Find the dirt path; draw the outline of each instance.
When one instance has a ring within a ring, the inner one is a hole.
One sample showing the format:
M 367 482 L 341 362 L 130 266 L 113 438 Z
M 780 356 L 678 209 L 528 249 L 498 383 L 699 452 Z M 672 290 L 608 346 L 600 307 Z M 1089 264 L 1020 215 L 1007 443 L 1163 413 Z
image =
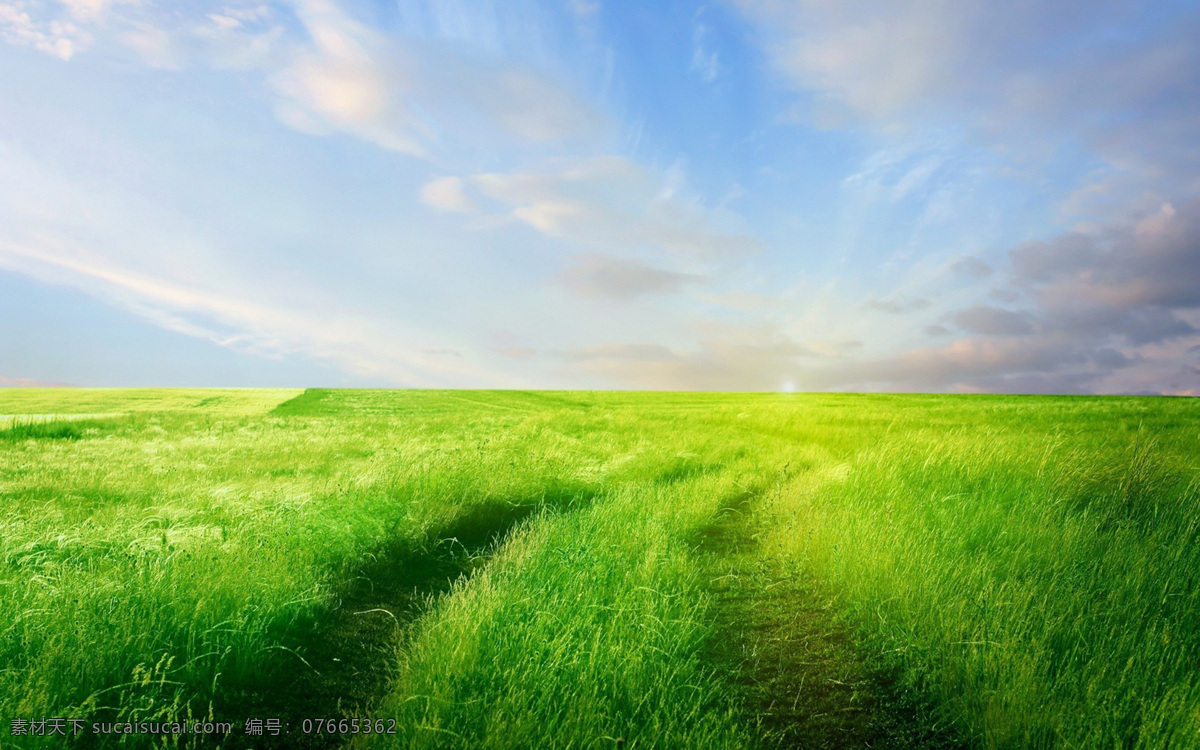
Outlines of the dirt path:
M 848 627 L 839 621 L 830 601 L 810 585 L 778 576 L 760 553 L 754 531 L 752 514 L 755 498 L 748 497 L 722 511 L 717 522 L 706 530 L 701 545 L 711 578 L 711 590 L 717 598 L 718 637 L 712 642 L 709 657 L 732 674 L 741 689 L 748 720 L 758 724 L 764 746 L 787 748 L 926 748 L 939 750 L 966 747 L 950 730 L 936 726 L 932 713 L 914 696 L 903 693 L 896 680 L 872 667 L 856 647 Z
M 278 748 L 328 748 L 346 744 L 333 735 L 304 735 L 299 728 L 304 719 L 376 718 L 370 709 L 385 693 L 396 672 L 397 650 L 410 626 L 437 596 L 447 591 L 456 580 L 479 571 L 513 526 L 536 510 L 536 506 L 495 504 L 476 508 L 457 523 L 439 533 L 437 539 L 418 549 L 398 547 L 378 550 L 374 562 L 347 579 L 338 592 L 340 605 L 321 621 L 312 624 L 312 631 L 293 652 L 281 655 L 278 672 L 263 676 L 261 685 L 243 686 L 219 715 L 280 718 L 291 733 L 278 736 L 233 736 L 231 747 Z

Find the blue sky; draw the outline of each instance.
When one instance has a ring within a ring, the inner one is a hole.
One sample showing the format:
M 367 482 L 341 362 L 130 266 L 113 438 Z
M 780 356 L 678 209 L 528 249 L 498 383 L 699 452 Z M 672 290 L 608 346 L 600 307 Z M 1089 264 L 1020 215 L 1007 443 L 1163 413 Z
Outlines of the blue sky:
M 346 386 L 1159 393 L 1200 394 L 1200 4 L 1190 2 L 925 0 L 665 2 L 570 0 L 551 2 L 296 0 L 291 2 L 157 3 L 150 0 L 0 0 L 0 384 Z

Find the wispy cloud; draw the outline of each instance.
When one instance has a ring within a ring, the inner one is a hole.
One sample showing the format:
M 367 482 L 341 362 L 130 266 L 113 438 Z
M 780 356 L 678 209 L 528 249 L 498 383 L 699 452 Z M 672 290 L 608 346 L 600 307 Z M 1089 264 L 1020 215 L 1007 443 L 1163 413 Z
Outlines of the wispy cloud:
M 1195 43 L 1200 17 L 1193 9 L 1170 16 L 1151 13 L 1143 3 L 1071 1 L 1052 4 L 1007 3 L 984 0 L 950 3 L 904 0 L 830 4 L 811 0 L 785 4 L 774 0 L 737 0 L 736 4 L 759 23 L 777 70 L 798 88 L 818 98 L 817 111 L 834 108 L 881 127 L 921 128 L 950 122 L 967 127 L 979 137 L 1014 154 L 1045 159 L 1057 149 L 1082 141 L 1125 177 L 1137 173 L 1136 187 L 1123 178 L 1128 198 L 1149 184 L 1175 189 L 1193 178 L 1200 152 L 1190 134 L 1197 123 L 1195 104 L 1200 98 L 1200 44 Z
M 864 304 L 864 308 L 894 314 L 901 314 L 919 311 L 928 308 L 931 304 L 929 300 L 922 298 L 888 298 L 882 299 L 870 300 Z
M 218 289 L 198 280 L 180 280 L 158 277 L 122 267 L 119 263 L 55 237 L 42 237 L 37 244 L 0 243 L 0 267 L 21 272 L 47 282 L 76 287 L 136 314 L 165 329 L 206 340 L 223 347 L 268 357 L 297 353 L 333 363 L 354 374 L 404 385 L 431 385 L 439 383 L 482 384 L 489 379 L 444 346 L 444 341 L 411 330 L 402 322 L 360 312 L 255 301 L 241 289 Z
M 510 384 L 514 382 L 469 358 L 445 355 L 446 350 L 460 348 L 457 338 L 428 326 L 413 326 L 393 310 L 345 295 L 304 273 L 285 273 L 286 258 L 268 254 L 248 255 L 220 245 L 183 217 L 101 184 L 82 182 L 48 170 L 11 145 L 0 141 L 0 185 L 0 209 L 5 220 L 0 231 L 0 271 L 14 272 L 48 284 L 71 287 L 169 330 L 235 351 L 268 358 L 297 354 L 332 364 L 358 376 L 401 385 L 456 383 L 463 385 Z M 261 280 L 264 266 L 287 282 L 265 285 Z M 12 200 L 12 185 L 19 185 L 24 201 Z M 73 221 L 65 222 L 56 210 L 69 212 Z
M 293 7 L 308 36 L 307 43 L 295 43 L 292 61 L 271 77 L 273 88 L 284 97 L 279 106 L 281 120 L 305 132 L 320 132 L 322 128 L 353 134 L 395 152 L 445 161 L 465 141 L 487 146 L 505 145 L 503 139 L 537 144 L 602 138 L 606 127 L 603 116 L 547 75 L 524 64 L 497 57 L 481 58 L 445 42 L 472 35 L 467 21 L 478 17 L 464 8 L 439 7 L 423 38 L 386 36 L 353 17 L 333 0 L 294 0 Z
M 695 12 L 692 23 L 692 43 L 693 51 L 690 63 L 690 71 L 698 75 L 707 83 L 713 83 L 721 72 L 721 66 L 719 60 L 719 53 L 709 48 L 709 38 L 711 31 L 703 20 L 706 6 L 701 6 Z
M 584 253 L 574 258 L 571 263 L 559 276 L 563 284 L 576 293 L 587 296 L 626 301 L 655 296 L 675 294 L 692 285 L 704 282 L 708 279 L 700 274 L 680 272 L 655 267 L 636 259 L 623 258 L 594 253 Z
M 11 0 L 0 3 L 0 38 L 11 44 L 31 47 L 65 61 L 69 60 L 82 48 L 90 42 L 91 36 L 72 20 L 69 14 L 43 14 L 41 8 L 26 0 Z
M 149 66 L 168 70 L 192 65 L 259 70 L 275 99 L 274 110 L 282 124 L 311 135 L 348 134 L 396 153 L 437 161 L 453 156 L 465 140 L 480 148 L 526 142 L 539 144 L 603 138 L 608 126 L 603 116 L 544 72 L 502 57 L 481 58 L 449 43 L 463 30 L 451 22 L 450 8 L 439 8 L 434 29 L 422 37 L 387 35 L 355 16 L 338 0 L 293 0 L 275 5 L 234 1 L 199 14 L 186 9 L 171 12 L 126 0 L 119 3 L 75 0 L 55 10 L 21 0 L 0 1 L 0 38 L 69 60 L 101 38 L 119 44 Z M 478 16 L 462 7 L 459 20 Z
M 298 47 L 289 64 L 272 76 L 272 86 L 282 97 L 276 111 L 283 122 L 302 131 L 317 134 L 329 131 L 348 132 L 386 149 L 414 156 L 426 156 L 425 142 L 433 136 L 429 128 L 416 117 L 406 99 L 413 86 L 400 61 L 389 59 L 391 50 L 383 37 L 365 25 L 351 18 L 331 0 L 298 0 L 295 11 L 310 40 L 310 45 Z
M 422 202 L 429 206 L 442 211 L 465 213 L 474 213 L 480 209 L 478 202 L 469 195 L 463 182 L 460 178 L 452 176 L 446 176 L 433 179 L 424 185 L 421 190 L 420 195 Z
M 708 261 L 714 261 L 750 255 L 762 248 L 757 239 L 720 228 L 714 211 L 677 193 L 672 176 L 650 171 L 621 156 L 566 160 L 545 171 L 496 172 L 473 175 L 465 180 L 483 197 L 510 210 L 512 216 L 546 236 L 605 251 L 651 250 Z

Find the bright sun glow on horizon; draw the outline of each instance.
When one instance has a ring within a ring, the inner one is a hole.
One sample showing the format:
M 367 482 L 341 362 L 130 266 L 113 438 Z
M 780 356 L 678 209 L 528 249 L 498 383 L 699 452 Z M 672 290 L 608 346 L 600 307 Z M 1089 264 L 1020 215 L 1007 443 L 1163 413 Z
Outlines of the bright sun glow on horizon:
M 1200 147 L 1194 123 L 1200 100 L 1200 6 L 1193 2 L 929 3 L 920 0 L 780 3 L 764 0 L 677 3 L 420 0 L 232 0 L 223 3 L 0 0 L 0 376 L 0 385 L 215 385 L 1200 394 Z

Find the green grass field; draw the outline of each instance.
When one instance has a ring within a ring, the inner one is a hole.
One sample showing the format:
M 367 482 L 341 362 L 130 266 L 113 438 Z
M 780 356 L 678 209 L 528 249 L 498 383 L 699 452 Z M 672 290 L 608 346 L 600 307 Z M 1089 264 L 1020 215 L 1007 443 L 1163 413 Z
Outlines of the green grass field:
M 1153 398 L 517 392 L 8 389 L 0 398 L 0 747 L 58 747 L 63 739 L 30 735 L 20 720 L 82 719 L 78 746 L 373 747 L 814 747 L 1155 748 L 1200 746 L 1200 413 L 1194 400 Z M 97 735 L 91 726 L 184 721 L 232 722 L 229 735 Z M 247 735 L 248 718 L 279 718 L 290 734 Z

